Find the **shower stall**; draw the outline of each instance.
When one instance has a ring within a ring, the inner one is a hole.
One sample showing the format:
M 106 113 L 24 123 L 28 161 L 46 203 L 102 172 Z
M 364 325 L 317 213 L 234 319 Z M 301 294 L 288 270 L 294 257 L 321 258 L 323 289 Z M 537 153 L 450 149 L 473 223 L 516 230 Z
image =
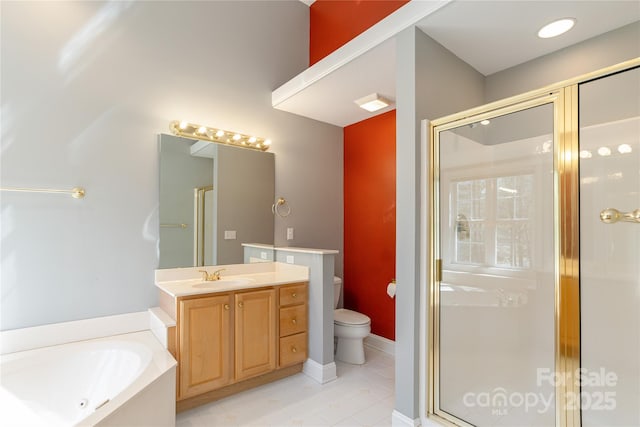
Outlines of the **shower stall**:
M 554 86 L 431 122 L 429 246 L 429 331 L 427 412 L 430 418 L 456 425 L 499 426 L 639 426 L 640 418 L 640 61 L 636 60 Z

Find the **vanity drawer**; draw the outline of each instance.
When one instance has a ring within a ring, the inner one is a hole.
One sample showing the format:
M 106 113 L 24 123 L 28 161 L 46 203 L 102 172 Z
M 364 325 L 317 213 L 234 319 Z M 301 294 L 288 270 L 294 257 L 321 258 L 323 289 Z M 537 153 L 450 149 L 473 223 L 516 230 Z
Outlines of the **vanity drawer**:
M 288 307 L 282 308 L 280 310 L 279 322 L 280 328 L 280 337 L 282 337 L 307 331 L 307 319 L 306 304 Z
M 286 337 L 280 338 L 279 365 L 281 367 L 306 361 L 307 356 L 307 332 Z
M 302 303 L 307 301 L 307 285 L 303 283 L 297 285 L 281 287 L 279 293 L 279 301 L 281 306 L 283 306 Z

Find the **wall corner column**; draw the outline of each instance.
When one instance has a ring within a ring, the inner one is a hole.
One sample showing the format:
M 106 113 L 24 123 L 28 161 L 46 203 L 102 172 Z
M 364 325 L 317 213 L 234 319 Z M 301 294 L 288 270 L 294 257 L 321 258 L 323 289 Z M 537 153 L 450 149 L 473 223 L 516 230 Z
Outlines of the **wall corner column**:
M 420 290 L 419 286 L 420 274 L 420 246 L 421 240 L 420 217 L 420 161 L 421 157 L 420 127 L 417 118 L 416 95 L 416 28 L 410 27 L 396 36 L 396 86 L 397 90 L 396 111 L 396 276 L 398 284 L 396 298 L 396 354 L 395 383 L 396 397 L 393 425 L 410 425 L 400 420 L 413 420 L 413 425 L 420 420 L 419 407 L 419 372 Z

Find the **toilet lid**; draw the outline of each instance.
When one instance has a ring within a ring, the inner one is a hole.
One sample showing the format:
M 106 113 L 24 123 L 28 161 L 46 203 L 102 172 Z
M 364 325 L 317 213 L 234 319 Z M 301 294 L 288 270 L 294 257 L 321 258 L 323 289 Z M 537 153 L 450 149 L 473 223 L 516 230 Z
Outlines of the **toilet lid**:
M 370 323 L 371 319 L 367 316 L 361 313 L 346 309 L 335 309 L 334 312 L 334 322 L 341 325 L 362 325 Z

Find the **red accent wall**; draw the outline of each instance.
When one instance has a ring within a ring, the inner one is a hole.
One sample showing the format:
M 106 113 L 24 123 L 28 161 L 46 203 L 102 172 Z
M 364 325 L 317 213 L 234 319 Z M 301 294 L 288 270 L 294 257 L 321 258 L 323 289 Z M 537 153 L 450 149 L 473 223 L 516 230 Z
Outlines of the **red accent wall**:
M 395 110 L 394 110 L 344 128 L 344 277 L 343 283 L 345 307 L 368 315 L 372 320 L 372 333 L 393 340 L 395 339 L 395 300 L 388 297 L 386 293 L 387 284 L 395 277 L 395 233 L 396 157 L 395 153 L 396 129 Z
M 310 7 L 310 51 L 309 65 L 312 65 L 360 34 L 408 2 L 408 0 L 316 0 Z

